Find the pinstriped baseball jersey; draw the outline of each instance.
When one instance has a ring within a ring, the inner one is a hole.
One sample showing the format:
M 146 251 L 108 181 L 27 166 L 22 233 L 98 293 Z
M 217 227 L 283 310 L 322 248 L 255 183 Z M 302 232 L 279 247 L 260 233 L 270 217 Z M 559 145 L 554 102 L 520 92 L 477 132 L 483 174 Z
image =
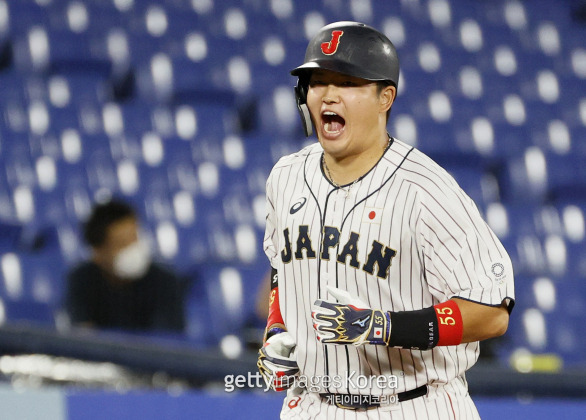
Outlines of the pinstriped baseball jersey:
M 395 389 L 372 382 L 365 388 L 351 381 L 343 381 L 342 388 L 333 389 L 329 383 L 328 392 L 379 395 L 408 391 L 425 384 L 441 386 L 457 378 L 465 384 L 464 372 L 475 363 L 479 354 L 479 343 L 471 343 L 454 346 L 440 346 L 424 351 L 370 345 L 358 346 L 324 345 L 317 340 L 311 321 L 311 306 L 316 299 L 334 299 L 327 294 L 326 285 L 343 289 L 358 297 L 372 308 L 388 311 L 410 311 L 429 307 L 455 297 L 498 307 L 503 301 L 511 305 L 514 298 L 512 265 L 504 248 L 482 218 L 475 205 L 446 171 L 421 152 L 396 139 L 390 139 L 390 145 L 376 165 L 352 185 L 336 187 L 325 176 L 321 163 L 323 151 L 319 143 L 313 144 L 292 155 L 281 158 L 274 167 L 267 181 L 267 222 L 264 247 L 271 264 L 279 273 L 280 308 L 287 328 L 297 343 L 297 362 L 303 375 L 317 378 L 354 375 L 372 376 L 396 375 L 398 379 Z

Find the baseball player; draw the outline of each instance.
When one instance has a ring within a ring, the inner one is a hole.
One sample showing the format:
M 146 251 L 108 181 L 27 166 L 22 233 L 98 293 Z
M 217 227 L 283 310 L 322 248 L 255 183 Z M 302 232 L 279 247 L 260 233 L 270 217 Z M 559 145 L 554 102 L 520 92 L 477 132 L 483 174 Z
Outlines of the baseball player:
M 479 419 L 479 415 L 469 395 L 465 373 L 479 358 L 479 341 L 504 334 L 514 302 L 513 267 L 504 248 L 482 218 L 476 206 L 447 172 L 418 150 L 390 136 L 386 129 L 389 113 L 396 96 L 399 74 L 397 51 L 387 37 L 371 27 L 355 22 L 336 22 L 321 29 L 306 48 L 305 63 L 290 72 L 298 78 L 296 93 L 298 107 L 307 136 L 315 129 L 318 142 L 279 160 L 267 180 L 267 220 L 264 247 L 273 269 L 269 314 L 264 345 L 259 352 L 258 368 L 275 390 L 287 390 L 280 418 L 353 419 Z

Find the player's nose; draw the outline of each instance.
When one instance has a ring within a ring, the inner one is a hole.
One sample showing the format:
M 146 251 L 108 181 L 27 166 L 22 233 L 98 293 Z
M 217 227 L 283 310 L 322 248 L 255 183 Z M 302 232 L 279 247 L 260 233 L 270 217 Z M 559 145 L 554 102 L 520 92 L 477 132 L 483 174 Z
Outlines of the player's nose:
M 339 95 L 337 91 L 337 87 L 333 84 L 328 84 L 330 85 L 327 85 L 323 92 L 322 101 L 327 104 L 336 103 L 340 102 L 339 101 Z

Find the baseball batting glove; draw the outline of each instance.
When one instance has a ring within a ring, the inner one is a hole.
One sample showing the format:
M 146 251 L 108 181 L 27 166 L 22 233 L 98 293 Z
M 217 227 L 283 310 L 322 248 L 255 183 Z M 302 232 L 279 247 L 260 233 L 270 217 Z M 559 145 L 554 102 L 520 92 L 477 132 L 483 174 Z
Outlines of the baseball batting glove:
M 295 379 L 299 372 L 299 369 L 295 359 L 295 349 L 296 345 L 292 336 L 287 332 L 282 332 L 269 338 L 264 345 L 259 351 L 259 357 L 257 363 L 258 369 L 263 376 L 267 384 L 275 391 L 282 391 L 287 389 L 294 385 Z
M 390 313 L 371 309 L 359 299 L 351 296 L 347 291 L 327 286 L 329 292 L 339 303 L 321 300 L 316 300 L 312 308 L 313 325 L 317 333 L 318 340 L 326 344 L 352 344 L 356 346 L 368 344 L 388 345 L 391 331 Z

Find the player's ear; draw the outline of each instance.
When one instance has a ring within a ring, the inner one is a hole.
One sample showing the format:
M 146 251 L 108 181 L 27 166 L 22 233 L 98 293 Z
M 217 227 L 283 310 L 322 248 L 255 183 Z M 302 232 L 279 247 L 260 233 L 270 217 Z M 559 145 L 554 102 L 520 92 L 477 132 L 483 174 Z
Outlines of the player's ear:
M 389 85 L 381 89 L 379 96 L 380 104 L 381 108 L 380 111 L 385 114 L 391 107 L 395 99 L 396 95 L 396 90 L 395 86 Z

